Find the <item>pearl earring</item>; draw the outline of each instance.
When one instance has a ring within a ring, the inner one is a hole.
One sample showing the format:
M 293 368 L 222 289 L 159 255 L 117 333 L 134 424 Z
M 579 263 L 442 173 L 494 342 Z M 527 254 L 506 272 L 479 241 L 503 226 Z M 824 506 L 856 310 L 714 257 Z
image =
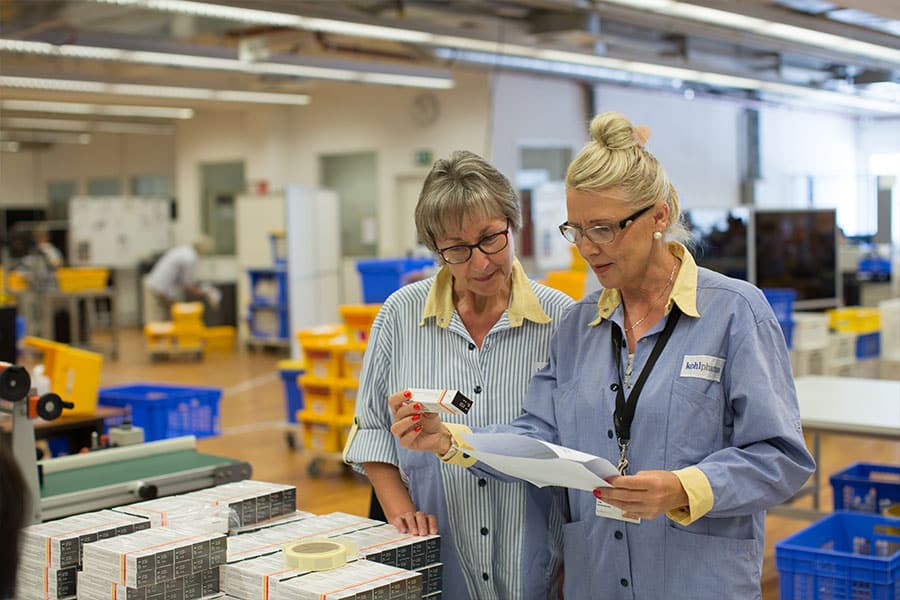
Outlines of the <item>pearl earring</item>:
M 658 240 L 662 238 L 662 233 L 658 231 L 655 231 L 653 234 L 653 239 Z

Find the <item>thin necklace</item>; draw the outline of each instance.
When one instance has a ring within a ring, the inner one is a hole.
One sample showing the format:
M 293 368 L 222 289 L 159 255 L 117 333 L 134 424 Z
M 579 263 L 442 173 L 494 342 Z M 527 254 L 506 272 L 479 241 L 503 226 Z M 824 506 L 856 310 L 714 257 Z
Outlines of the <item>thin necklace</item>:
M 631 326 L 624 329 L 625 334 L 626 333 L 630 332 L 636 327 L 642 323 L 649 316 L 658 300 L 661 299 L 666 292 L 673 281 L 678 264 L 678 261 L 676 260 L 667 282 L 662 291 L 652 302 L 646 314 L 641 318 L 632 324 Z

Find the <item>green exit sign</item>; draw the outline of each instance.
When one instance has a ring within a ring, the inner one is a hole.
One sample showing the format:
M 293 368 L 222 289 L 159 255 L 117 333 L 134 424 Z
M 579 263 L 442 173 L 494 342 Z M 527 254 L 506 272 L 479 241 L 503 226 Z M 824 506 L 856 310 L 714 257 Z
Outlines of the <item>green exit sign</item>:
M 421 166 L 430 166 L 433 162 L 433 151 L 429 149 L 419 149 L 414 152 L 414 164 Z

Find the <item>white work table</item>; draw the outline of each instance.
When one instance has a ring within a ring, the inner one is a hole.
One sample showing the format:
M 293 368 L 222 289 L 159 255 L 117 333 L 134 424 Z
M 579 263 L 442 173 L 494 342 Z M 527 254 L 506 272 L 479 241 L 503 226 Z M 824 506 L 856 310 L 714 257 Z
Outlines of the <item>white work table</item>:
M 812 435 L 812 453 L 818 466 L 820 454 L 820 433 L 828 433 L 886 439 L 900 441 L 900 381 L 826 376 L 804 376 L 795 379 L 801 420 L 805 432 Z M 812 493 L 813 503 L 812 511 L 783 505 L 774 510 L 778 513 L 809 518 L 817 518 L 822 514 L 819 507 L 820 472 L 818 467 L 811 480 L 794 498 Z

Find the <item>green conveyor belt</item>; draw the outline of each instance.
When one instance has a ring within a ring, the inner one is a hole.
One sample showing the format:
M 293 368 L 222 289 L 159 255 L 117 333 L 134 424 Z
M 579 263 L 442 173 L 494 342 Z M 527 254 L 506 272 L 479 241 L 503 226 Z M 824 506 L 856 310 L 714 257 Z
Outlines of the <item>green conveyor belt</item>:
M 137 481 L 149 478 L 198 468 L 223 466 L 235 461 L 231 459 L 202 454 L 192 450 L 183 450 L 173 452 L 77 469 L 45 475 L 41 496 L 48 497 L 132 481 Z

